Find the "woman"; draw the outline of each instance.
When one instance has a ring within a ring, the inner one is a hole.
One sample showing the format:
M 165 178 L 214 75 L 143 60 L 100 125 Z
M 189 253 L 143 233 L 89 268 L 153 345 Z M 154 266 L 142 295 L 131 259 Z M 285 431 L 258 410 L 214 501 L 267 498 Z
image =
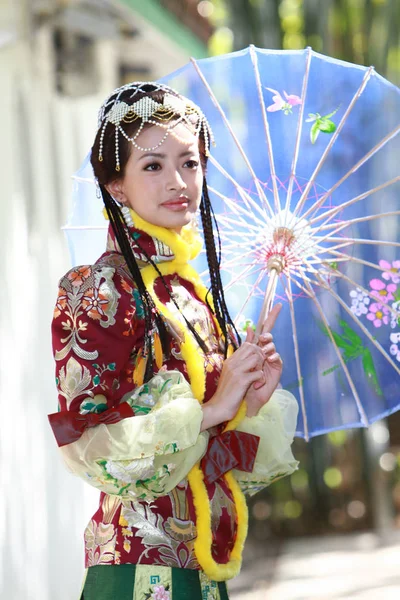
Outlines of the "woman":
M 205 117 L 199 108 L 167 86 L 154 83 L 133 83 L 116 90 L 105 102 L 99 114 L 99 128 L 91 153 L 92 166 L 110 223 L 107 249 L 95 264 L 73 268 L 61 280 L 52 329 L 60 412 L 48 417 L 68 468 L 101 491 L 99 508 L 85 530 L 86 574 L 82 596 L 83 600 L 196 598 L 228 598 L 225 581 L 238 574 L 247 530 L 247 512 L 243 492 L 255 493 L 276 478 L 293 472 L 297 465 L 290 450 L 297 414 L 297 404 L 290 393 L 277 389 L 283 365 L 269 332 L 281 307 L 274 308 L 257 345 L 252 332 L 241 346 L 228 311 L 222 289 L 205 174 L 211 134 Z M 195 223 L 200 209 L 211 283 L 210 294 L 203 286 L 197 273 L 188 263 L 202 248 Z

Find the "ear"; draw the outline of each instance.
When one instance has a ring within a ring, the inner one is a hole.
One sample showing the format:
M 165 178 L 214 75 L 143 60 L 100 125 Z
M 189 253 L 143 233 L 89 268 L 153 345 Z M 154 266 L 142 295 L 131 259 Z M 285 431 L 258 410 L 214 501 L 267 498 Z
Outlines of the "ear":
M 124 204 L 126 200 L 124 194 L 122 180 L 118 179 L 116 179 L 111 182 L 105 186 L 107 190 L 114 199 L 123 204 Z

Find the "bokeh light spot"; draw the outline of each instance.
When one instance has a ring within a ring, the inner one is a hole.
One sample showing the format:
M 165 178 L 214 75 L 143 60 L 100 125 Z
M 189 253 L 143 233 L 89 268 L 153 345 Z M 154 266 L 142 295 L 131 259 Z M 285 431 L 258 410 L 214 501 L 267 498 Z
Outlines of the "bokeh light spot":
M 302 490 L 307 489 L 309 484 L 307 471 L 304 469 L 299 469 L 298 471 L 294 472 L 291 476 L 291 480 L 292 488 L 295 490 Z
M 380 467 L 385 471 L 389 472 L 394 470 L 396 466 L 397 461 L 396 456 L 392 453 L 391 452 L 387 452 L 387 453 L 382 454 L 379 461 Z
M 331 467 L 326 469 L 323 476 L 325 484 L 330 488 L 337 488 L 342 484 L 343 478 L 341 471 L 335 467 Z
M 302 514 L 303 510 L 302 506 L 299 501 L 295 500 L 290 500 L 285 503 L 284 508 L 284 515 L 286 518 L 293 519 L 297 519 Z
M 271 514 L 271 508 L 269 504 L 265 501 L 263 500 L 259 500 L 261 501 L 256 502 L 253 507 L 252 509 L 252 513 L 255 519 L 260 520 L 266 520 Z
M 343 445 L 346 441 L 347 439 L 347 435 L 346 431 L 342 430 L 338 431 L 335 431 L 328 434 L 328 438 L 330 443 L 335 446 L 339 447 Z
M 366 512 L 366 508 L 364 503 L 358 500 L 354 500 L 349 503 L 347 507 L 347 511 L 350 517 L 354 519 L 359 519 L 363 517 L 364 516 Z

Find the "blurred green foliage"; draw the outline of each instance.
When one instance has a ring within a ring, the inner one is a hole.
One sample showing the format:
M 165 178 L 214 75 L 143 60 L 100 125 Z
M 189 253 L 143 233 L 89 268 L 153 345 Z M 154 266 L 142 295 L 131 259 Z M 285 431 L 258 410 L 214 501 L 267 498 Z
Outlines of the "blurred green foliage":
M 209 47 L 210 54 L 218 54 L 245 47 L 251 43 L 258 47 L 269 48 L 298 49 L 310 46 L 316 51 L 351 62 L 367 65 L 374 65 L 377 71 L 395 83 L 400 85 L 400 0 L 209 0 L 210 18 L 216 29 L 210 40 Z

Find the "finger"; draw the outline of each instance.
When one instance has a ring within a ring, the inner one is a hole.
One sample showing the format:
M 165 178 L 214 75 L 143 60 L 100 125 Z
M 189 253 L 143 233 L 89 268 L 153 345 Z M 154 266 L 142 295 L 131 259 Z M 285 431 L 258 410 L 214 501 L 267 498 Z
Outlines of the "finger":
M 264 323 L 262 333 L 263 334 L 271 332 L 274 326 L 278 316 L 282 308 L 282 304 L 278 303 L 273 307 L 268 315 L 268 316 Z
M 266 344 L 262 349 L 265 357 L 266 356 L 270 355 L 276 352 L 276 348 L 274 343 L 272 342 L 268 344 Z
M 265 384 L 265 376 L 263 371 L 261 370 L 256 370 L 248 374 L 249 387 L 252 383 L 253 384 L 255 389 L 259 389 L 261 387 Z
M 259 342 L 258 342 L 260 346 L 263 346 L 273 340 L 273 336 L 272 333 L 267 332 L 267 333 L 260 335 L 259 340 Z
M 254 371 L 255 370 L 262 369 L 265 361 L 265 357 L 253 354 L 242 361 L 240 365 L 237 370 L 238 372 L 239 368 L 242 372 Z
M 261 378 L 253 384 L 254 390 L 257 390 L 261 388 L 265 385 L 266 381 L 265 375 L 263 372 L 263 377 Z
M 265 357 L 262 353 L 258 354 L 253 352 L 248 354 L 243 354 L 236 358 L 240 360 L 232 360 L 228 359 L 225 361 L 224 368 L 226 373 L 230 373 L 233 375 L 240 375 L 253 370 L 257 368 L 262 368 L 265 361 Z
M 263 349 L 256 345 L 256 344 L 245 341 L 235 353 L 231 357 L 235 357 L 235 361 L 242 361 L 245 357 L 253 355 L 257 355 L 264 358 Z
M 245 342 L 252 343 L 254 342 L 255 334 L 252 328 L 250 327 L 248 327 L 246 331 L 246 337 Z
M 274 354 L 267 356 L 267 361 L 271 363 L 272 362 L 281 362 L 279 363 L 283 364 L 283 362 L 279 354 L 275 352 Z

